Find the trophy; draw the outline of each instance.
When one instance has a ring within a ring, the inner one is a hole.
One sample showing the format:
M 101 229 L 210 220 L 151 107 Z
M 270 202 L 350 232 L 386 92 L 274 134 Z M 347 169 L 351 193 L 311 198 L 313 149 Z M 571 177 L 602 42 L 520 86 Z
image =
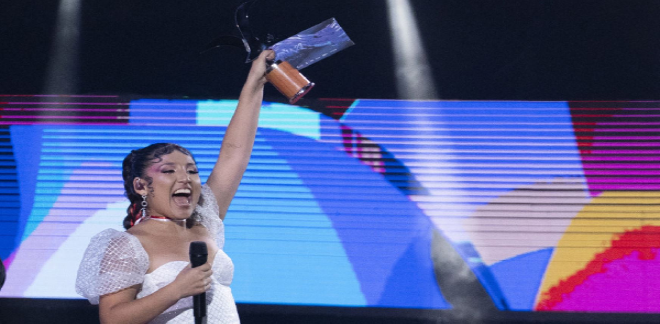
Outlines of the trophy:
M 299 72 L 300 70 L 334 54 L 354 44 L 335 19 L 331 18 L 288 38 L 274 44 L 272 36 L 268 35 L 267 42 L 263 42 L 253 34 L 250 27 L 248 11 L 258 0 L 244 1 L 236 10 L 235 15 L 236 26 L 241 37 L 223 35 L 210 43 L 205 50 L 224 45 L 242 48 L 247 52 L 246 64 L 252 61 L 264 50 L 269 49 L 274 51 L 276 56 L 274 61 L 269 63 L 266 74 L 267 80 L 281 93 L 287 98 L 290 104 L 294 104 L 316 85 Z

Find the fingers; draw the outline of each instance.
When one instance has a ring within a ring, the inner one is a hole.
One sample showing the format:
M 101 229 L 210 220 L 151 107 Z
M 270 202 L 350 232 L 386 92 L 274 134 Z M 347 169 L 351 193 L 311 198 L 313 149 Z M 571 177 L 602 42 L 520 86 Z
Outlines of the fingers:
M 206 285 L 208 280 L 211 280 L 211 277 L 213 274 L 212 266 L 208 263 L 203 264 L 203 265 L 193 268 L 189 265 L 185 271 L 189 273 L 185 276 L 189 278 L 190 281 L 196 285 L 202 286 Z
M 210 264 L 208 262 L 204 264 L 195 268 L 195 269 L 199 269 L 197 270 L 204 272 L 208 271 L 212 269 Z
M 202 289 L 199 293 L 207 291 L 211 288 L 213 280 L 212 276 L 211 278 L 212 271 L 206 271 L 208 272 L 204 272 L 204 278 L 202 278 L 200 284 L 199 288 Z
M 274 51 L 272 50 L 264 50 L 259 56 L 257 59 L 257 60 L 262 61 L 272 61 L 274 60 L 276 56 Z
M 268 61 L 274 61 L 276 57 L 276 53 L 272 50 L 267 50 L 263 52 L 266 54 L 265 60 L 266 59 Z
M 264 50 L 252 63 L 251 69 L 248 76 L 248 83 L 257 87 L 254 89 L 262 89 L 263 86 L 267 81 L 265 77 L 267 64 L 267 60 L 272 62 L 276 57 L 274 50 Z
M 206 283 L 204 287 L 204 291 L 208 291 L 211 287 L 212 285 L 212 281 L 213 281 L 211 277 L 210 277 L 206 279 Z
M 209 265 L 208 263 L 201 266 L 195 268 L 192 270 L 197 272 L 196 279 L 198 280 L 202 280 L 206 285 L 206 280 L 209 279 L 209 281 L 213 273 L 213 271 L 210 264 Z
M 264 73 L 266 69 L 267 62 L 269 62 L 274 60 L 276 56 L 274 51 L 272 50 L 264 50 L 253 62 L 252 66 L 252 70 L 253 70 L 258 73 Z
M 200 279 L 206 280 L 207 279 L 211 280 L 210 279 L 213 273 L 213 271 L 211 265 L 207 263 L 197 268 L 194 269 L 198 269 L 196 270 L 200 271 L 201 275 Z
M 190 296 L 199 294 L 209 290 L 212 286 L 213 278 L 213 271 L 210 264 L 206 263 L 206 264 L 193 268 L 189 265 L 181 271 L 175 280 L 172 284 L 176 287 L 175 291 L 179 296 L 179 298 L 189 297 Z
M 194 285 L 194 289 L 199 293 L 206 291 L 211 288 L 213 280 L 212 277 L 206 277 L 208 278 L 203 278 L 197 281 Z
M 213 280 L 212 276 L 213 272 L 210 266 L 202 266 L 192 269 L 198 271 L 197 277 L 194 281 L 193 287 L 195 291 L 195 295 L 207 291 L 211 288 Z

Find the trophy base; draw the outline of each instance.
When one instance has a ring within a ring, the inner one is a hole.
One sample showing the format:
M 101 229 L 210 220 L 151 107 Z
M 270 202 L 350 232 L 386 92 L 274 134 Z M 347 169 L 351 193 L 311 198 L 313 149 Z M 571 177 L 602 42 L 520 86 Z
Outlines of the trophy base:
M 310 82 L 302 88 L 297 94 L 290 98 L 289 97 L 289 102 L 290 104 L 294 104 L 301 98 L 311 90 L 315 85 L 315 83 L 311 82 Z
M 294 104 L 314 87 L 315 84 L 311 82 L 301 74 L 298 70 L 294 68 L 286 61 L 281 61 L 270 64 L 267 69 L 266 79 L 281 93 L 287 98 L 290 104 Z

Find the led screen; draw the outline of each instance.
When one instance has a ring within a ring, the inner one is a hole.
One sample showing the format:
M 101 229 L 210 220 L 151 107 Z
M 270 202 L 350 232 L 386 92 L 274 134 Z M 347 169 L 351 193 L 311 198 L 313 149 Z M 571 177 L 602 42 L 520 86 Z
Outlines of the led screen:
M 568 102 L 318 100 L 306 108 L 265 101 L 254 151 L 247 172 L 226 217 L 226 251 L 237 266 L 232 289 L 238 303 L 259 303 L 447 309 L 457 300 L 451 282 L 479 287 L 499 310 L 546 310 L 604 312 L 659 312 L 658 272 L 660 174 L 657 161 L 660 124 L 656 102 Z M 236 100 L 208 100 L 128 99 L 114 96 L 3 96 L 0 120 L 1 151 L 0 160 L 0 253 L 8 272 L 0 297 L 81 298 L 74 291 L 75 274 L 90 237 L 107 228 L 120 229 L 127 205 L 121 179 L 121 161 L 130 150 L 158 142 L 176 142 L 190 149 L 196 157 L 203 181 L 209 175 Z

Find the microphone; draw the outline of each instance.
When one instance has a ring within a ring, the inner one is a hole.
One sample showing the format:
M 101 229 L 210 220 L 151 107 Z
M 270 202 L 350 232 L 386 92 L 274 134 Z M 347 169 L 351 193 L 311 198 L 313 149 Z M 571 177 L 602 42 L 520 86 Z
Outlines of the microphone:
M 195 241 L 191 243 L 189 249 L 189 255 L 192 268 L 200 266 L 207 262 L 208 254 L 206 243 L 201 241 Z M 202 323 L 203 318 L 206 317 L 207 312 L 206 297 L 206 293 L 202 292 L 201 294 L 195 295 L 193 297 L 193 312 L 195 320 L 195 323 Z

